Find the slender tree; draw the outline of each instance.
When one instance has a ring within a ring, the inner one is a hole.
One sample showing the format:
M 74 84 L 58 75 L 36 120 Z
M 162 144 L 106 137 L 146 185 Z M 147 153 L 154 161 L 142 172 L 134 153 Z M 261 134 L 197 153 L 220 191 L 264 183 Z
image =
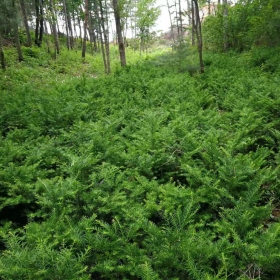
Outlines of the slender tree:
M 43 38 L 44 23 L 43 12 L 43 0 L 35 0 L 35 14 L 36 18 L 35 23 L 36 23 L 35 28 L 35 45 L 38 45 L 36 46 L 41 47 L 42 42 Z
M 26 11 L 25 2 L 24 0 L 20 0 L 20 4 L 23 20 L 24 24 L 27 37 L 27 46 L 30 47 L 32 46 L 32 42 L 29 28 L 27 15 Z
M 192 26 L 191 30 L 192 36 L 192 44 L 194 47 L 195 43 L 195 9 L 194 5 L 193 0 L 191 0 L 191 11 L 192 17 L 191 15 L 192 22 Z
M 0 33 L 0 57 L 1 63 L 1 67 L 4 71 L 6 69 L 5 58 L 3 48 L 3 46 L 2 37 Z
M 106 63 L 107 63 L 106 72 L 108 75 L 111 71 L 110 60 L 110 51 L 108 33 L 109 33 L 107 28 L 106 27 L 107 16 L 105 17 L 104 9 L 103 5 L 102 0 L 99 0 L 100 14 L 100 22 L 104 38 L 105 51 L 106 57 Z M 105 5 L 106 7 L 106 2 Z
M 17 9 L 15 4 L 15 0 L 12 0 L 12 9 L 13 21 L 12 19 L 13 24 L 13 28 L 15 41 L 18 55 L 18 59 L 20 62 L 24 60 L 21 48 L 19 37 L 18 26 L 18 22 Z
M 87 35 L 87 31 L 89 15 L 89 1 L 87 0 L 85 0 L 85 4 L 84 19 L 84 36 L 82 48 L 82 58 L 85 58 L 86 51 Z
M 69 6 L 67 0 L 64 0 L 66 5 L 66 12 L 67 22 L 68 22 L 67 26 L 69 30 L 70 40 L 70 48 L 73 49 L 74 45 L 74 37 L 72 24 L 71 17 L 69 10 Z
M 65 25 L 66 37 L 67 49 L 70 50 L 71 46 L 69 32 L 69 28 L 68 24 L 69 26 L 68 16 L 67 9 L 66 0 L 63 0 L 63 8 L 65 20 Z
M 203 53 L 203 44 L 202 37 L 201 24 L 199 12 L 199 7 L 198 0 L 192 0 L 194 5 L 195 19 L 195 31 L 197 40 L 197 44 L 199 56 L 200 66 L 200 73 L 204 73 Z
M 121 20 L 120 13 L 120 9 L 119 5 L 118 0 L 113 0 L 114 15 L 115 19 L 117 36 L 118 40 L 119 54 L 120 56 L 121 66 L 126 66 L 126 61 L 125 48 L 122 33 Z
M 171 11 L 170 7 L 169 2 L 170 1 L 166 0 L 167 1 L 168 15 L 169 13 L 170 26 L 171 36 L 173 43 L 174 45 L 175 43 L 175 38 L 173 25 Z
M 97 33 L 99 34 L 100 44 L 102 55 L 103 60 L 104 68 L 105 73 L 108 74 L 108 67 L 106 54 L 104 45 L 103 34 L 101 25 L 101 21 L 99 11 L 99 7 L 97 1 L 98 0 L 95 0 L 93 4 L 94 4 L 94 8 L 95 16 L 97 20 L 98 25 L 97 26 L 98 31 Z
M 60 49 L 58 37 L 57 27 L 56 22 L 57 24 L 57 17 L 55 13 L 54 3 L 53 0 L 49 0 L 49 4 L 50 20 L 51 27 L 54 38 L 55 48 L 54 57 L 56 58 L 58 53 L 60 53 Z

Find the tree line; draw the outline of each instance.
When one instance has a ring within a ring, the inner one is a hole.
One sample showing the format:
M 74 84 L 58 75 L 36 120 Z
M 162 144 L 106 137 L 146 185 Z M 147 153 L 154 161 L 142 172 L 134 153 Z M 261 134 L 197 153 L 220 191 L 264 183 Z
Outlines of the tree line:
M 61 49 L 59 37 L 62 36 L 66 38 L 66 45 L 68 50 L 74 49 L 77 44 L 82 48 L 82 57 L 85 58 L 87 43 L 89 41 L 92 52 L 102 52 L 104 65 L 106 73 L 110 73 L 111 69 L 110 64 L 110 40 L 109 36 L 110 32 L 114 32 L 113 38 L 119 46 L 120 60 L 122 66 L 126 65 L 125 49 L 127 33 L 130 32 L 132 37 L 137 38 L 141 50 L 145 48 L 153 35 L 151 28 L 155 23 L 160 13 L 159 8 L 155 6 L 155 0 L 114 0 L 110 1 L 106 0 L 30 0 L 26 1 L 22 0 L 3 0 L 0 4 L 0 40 L 1 62 L 2 68 L 5 69 L 5 61 L 3 47 L 5 40 L 11 41 L 17 46 L 18 60 L 20 61 L 24 60 L 21 48 L 22 45 L 29 47 L 33 46 L 42 47 L 43 38 L 47 46 L 48 51 L 53 53 L 55 58 L 60 53 Z M 47 36 L 43 34 L 51 33 L 53 38 L 51 43 Z M 112 18 L 113 16 L 115 27 L 113 27 Z

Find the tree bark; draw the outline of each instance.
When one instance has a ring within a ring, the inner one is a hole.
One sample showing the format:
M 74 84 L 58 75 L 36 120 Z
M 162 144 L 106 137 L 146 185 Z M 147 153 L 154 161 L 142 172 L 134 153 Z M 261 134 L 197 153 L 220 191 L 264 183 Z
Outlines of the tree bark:
M 195 11 L 194 7 L 193 0 L 191 0 L 191 11 L 192 17 L 191 15 L 192 21 L 192 44 L 194 47 L 195 43 Z
M 82 48 L 82 58 L 85 58 L 86 51 L 87 35 L 87 30 L 89 14 L 89 1 L 87 0 L 85 0 L 85 4 L 84 21 L 84 36 Z
M 172 21 L 171 13 L 170 9 L 169 2 L 170 1 L 166 0 L 167 2 L 167 6 L 169 15 L 170 25 L 171 36 L 172 38 L 173 44 L 175 44 L 175 39 L 173 26 Z
M 204 73 L 203 53 L 203 46 L 202 37 L 201 24 L 199 12 L 198 0 L 192 0 L 194 4 L 195 12 L 195 27 L 197 42 L 199 56 L 200 66 L 200 73 Z
M 119 53 L 121 62 L 121 67 L 126 66 L 126 59 L 125 48 L 122 34 L 121 21 L 120 15 L 119 6 L 118 0 L 113 0 L 114 15 L 115 17 L 116 28 L 118 40 Z
M 5 70 L 6 69 L 5 58 L 3 48 L 2 37 L 0 33 L 0 54 L 1 66 L 2 70 Z
M 38 45 L 36 46 L 41 47 L 42 42 L 43 38 L 44 23 L 43 14 L 43 0 L 35 0 L 35 12 L 36 18 L 35 35 L 35 45 Z M 21 0 L 23 1 L 25 0 Z
M 58 37 L 56 25 L 56 16 L 54 12 L 53 1 L 54 0 L 50 0 L 50 4 L 49 8 L 51 15 L 51 22 L 52 30 L 54 38 L 55 46 L 55 52 L 54 54 L 56 60 L 57 54 L 59 54 L 60 52 L 60 50 Z
M 27 46 L 30 47 L 32 46 L 32 44 L 30 32 L 28 22 L 26 10 L 25 4 L 24 0 L 20 0 L 21 12 L 22 12 L 23 20 L 26 32 L 27 38 Z
M 15 1 L 13 0 L 12 0 L 13 16 L 13 28 L 15 40 L 18 55 L 18 59 L 20 62 L 24 60 L 21 48 L 19 37 L 17 15 L 17 10 L 15 5 Z
M 69 28 L 68 23 L 69 23 L 68 19 L 67 8 L 66 4 L 66 0 L 63 0 L 63 7 L 65 19 L 65 24 L 66 34 L 66 38 L 67 48 L 69 51 L 71 47 L 69 33 Z
M 39 8 L 40 16 L 39 21 L 40 25 L 39 40 L 40 44 L 41 44 L 43 40 L 44 26 L 44 21 L 43 6 L 43 0 L 39 0 Z
M 74 36 L 73 31 L 71 18 L 69 10 L 67 4 L 66 6 L 66 10 L 68 25 L 70 36 L 70 48 L 73 49 L 74 45 Z
M 105 26 L 105 20 L 103 8 L 102 0 L 99 0 L 100 10 L 101 22 L 100 20 L 103 33 L 104 39 L 105 48 L 106 52 L 105 51 L 106 56 L 107 68 L 107 73 L 108 75 L 111 71 L 110 66 L 110 52 L 109 45 L 108 32 Z
M 99 14 L 97 2 L 97 1 L 98 0 L 94 1 L 94 8 L 95 14 L 98 24 L 98 31 L 100 42 L 102 55 L 104 67 L 104 70 L 107 75 L 108 72 L 107 65 L 107 61 L 106 56 L 104 44 L 102 30 L 101 24 L 101 20 Z
M 41 45 L 39 41 L 39 28 L 40 24 L 39 13 L 39 0 L 35 0 L 35 12 L 36 18 L 35 33 L 35 46 L 36 44 L 39 48 Z

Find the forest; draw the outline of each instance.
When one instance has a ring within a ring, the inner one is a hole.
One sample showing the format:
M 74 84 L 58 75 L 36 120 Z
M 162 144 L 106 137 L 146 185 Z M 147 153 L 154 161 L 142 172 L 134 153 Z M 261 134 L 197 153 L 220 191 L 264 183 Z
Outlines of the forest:
M 0 0 L 0 280 L 87 280 L 91 279 L 172 280 L 280 280 L 280 12 L 280 0 L 219 0 L 167 0 L 162 8 L 153 0 Z M 155 25 L 163 7 L 168 11 L 170 27 L 167 32 L 155 32 Z

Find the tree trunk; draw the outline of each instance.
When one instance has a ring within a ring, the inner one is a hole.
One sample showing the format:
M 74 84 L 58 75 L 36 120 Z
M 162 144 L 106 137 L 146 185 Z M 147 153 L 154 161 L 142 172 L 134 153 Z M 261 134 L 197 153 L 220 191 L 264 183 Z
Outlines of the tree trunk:
M 200 68 L 200 73 L 204 73 L 203 52 L 203 44 L 202 39 L 201 24 L 199 12 L 198 0 L 191 0 L 194 2 L 195 14 L 195 28 L 197 40 L 198 50 L 199 54 Z
M 194 47 L 195 43 L 195 12 L 194 7 L 193 0 L 191 0 L 191 11 L 192 17 L 191 15 L 192 19 L 192 44 Z
M 125 48 L 123 40 L 121 24 L 121 21 L 119 7 L 118 0 L 113 0 L 114 15 L 115 17 L 116 28 L 118 40 L 119 53 L 121 62 L 121 66 L 126 66 L 126 61 Z
M 15 1 L 14 0 L 12 1 L 13 11 L 13 28 L 15 40 L 18 56 L 18 58 L 20 62 L 24 60 L 21 48 L 19 37 L 17 17 L 17 10 L 15 5 Z
M 51 16 L 51 22 L 52 30 L 54 38 L 55 46 L 55 51 L 54 56 L 56 60 L 57 54 L 59 54 L 60 52 L 60 50 L 58 36 L 56 26 L 56 16 L 54 12 L 53 1 L 54 0 L 50 0 L 50 4 L 49 8 Z
M 90 15 L 89 23 L 90 27 L 91 38 L 92 36 L 93 48 L 94 52 L 97 52 L 98 51 L 97 42 L 97 36 L 95 32 L 96 30 L 96 26 L 94 24 L 93 19 L 93 15 L 91 11 L 89 15 Z
M 20 0 L 21 12 L 22 12 L 23 20 L 26 32 L 27 38 L 27 46 L 30 47 L 32 46 L 32 44 L 30 32 L 28 22 L 26 10 L 25 4 L 24 0 Z
M 175 44 L 175 39 L 173 26 L 172 21 L 171 13 L 170 9 L 169 2 L 170 1 L 166 0 L 167 2 L 167 6 L 169 15 L 170 25 L 171 36 L 172 38 L 173 44 Z
M 5 58 L 4 54 L 3 49 L 2 37 L 0 33 L 0 57 L 1 63 L 1 67 L 4 71 L 6 69 Z
M 39 28 L 40 24 L 39 13 L 39 0 L 35 0 L 35 12 L 36 18 L 35 33 L 35 46 L 36 44 L 39 48 L 41 45 L 39 41 Z
M 85 0 L 85 4 L 84 21 L 84 36 L 82 48 L 82 58 L 85 58 L 86 51 L 87 35 L 87 30 L 89 14 L 89 1 L 87 0 Z
M 83 41 L 82 34 L 82 28 L 80 16 L 78 16 L 77 19 L 78 20 L 79 32 L 80 34 L 79 35 L 81 46 L 81 48 L 83 43 L 81 42 Z M 79 9 L 82 10 L 82 8 Z
M 70 36 L 70 48 L 73 49 L 74 45 L 74 36 L 73 31 L 71 18 L 70 13 L 68 9 L 68 6 L 66 6 L 66 10 L 68 25 Z
M 39 38 L 40 46 L 43 40 L 44 26 L 44 21 L 43 6 L 43 0 L 39 0 L 39 10 L 40 16 L 39 20 L 40 26 Z
M 43 36 L 44 23 L 43 14 L 43 0 L 35 0 L 35 12 L 36 18 L 35 35 L 35 45 L 38 45 L 36 46 L 41 47 Z M 25 0 L 21 0 L 23 1 Z
M 108 73 L 107 66 L 106 54 L 105 51 L 103 37 L 101 25 L 101 20 L 99 14 L 97 2 L 97 1 L 98 0 L 94 1 L 94 6 L 95 16 L 97 20 L 98 25 L 97 23 L 99 37 L 101 46 L 102 58 L 103 58 L 104 70 L 106 74 Z
M 192 22 L 191 17 L 192 19 L 191 14 L 191 7 L 190 0 L 187 0 L 187 9 L 188 21 L 188 25 L 191 26 Z
M 103 31 L 104 41 L 106 53 L 107 70 L 107 74 L 109 74 L 111 72 L 110 65 L 110 54 L 109 45 L 108 32 L 105 26 L 105 19 L 104 15 L 103 8 L 102 0 L 99 0 L 100 9 L 101 21 L 101 26 Z
M 67 48 L 69 51 L 71 47 L 70 43 L 69 32 L 68 22 L 69 24 L 68 17 L 66 4 L 66 0 L 63 0 L 63 7 L 65 19 L 65 24 L 66 34 L 66 38 Z

